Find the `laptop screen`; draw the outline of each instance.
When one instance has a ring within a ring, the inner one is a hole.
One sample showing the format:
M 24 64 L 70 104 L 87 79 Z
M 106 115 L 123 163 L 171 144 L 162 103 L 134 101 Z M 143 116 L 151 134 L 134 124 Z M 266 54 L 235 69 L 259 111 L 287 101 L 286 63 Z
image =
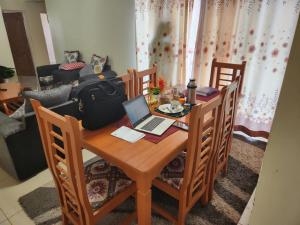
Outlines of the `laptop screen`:
M 137 125 L 137 122 L 141 121 L 143 119 L 147 116 L 151 115 L 147 104 L 144 96 L 141 95 L 129 101 L 123 103 L 125 110 L 130 121 L 133 126 Z

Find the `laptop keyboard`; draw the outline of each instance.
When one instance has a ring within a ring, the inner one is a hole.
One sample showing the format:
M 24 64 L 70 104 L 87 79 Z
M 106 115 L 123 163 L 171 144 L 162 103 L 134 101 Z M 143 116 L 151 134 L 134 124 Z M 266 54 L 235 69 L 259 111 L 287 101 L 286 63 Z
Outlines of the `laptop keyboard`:
M 156 117 L 155 117 L 152 119 L 142 127 L 140 128 L 147 131 L 151 131 L 155 129 L 161 122 L 165 120 L 164 118 Z

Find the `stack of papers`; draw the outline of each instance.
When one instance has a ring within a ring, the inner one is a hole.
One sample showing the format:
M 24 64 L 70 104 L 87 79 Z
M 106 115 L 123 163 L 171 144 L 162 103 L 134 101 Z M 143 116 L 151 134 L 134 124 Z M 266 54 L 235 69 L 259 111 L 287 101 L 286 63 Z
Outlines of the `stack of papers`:
M 119 138 L 129 142 L 132 143 L 133 143 L 139 140 L 145 136 L 145 134 L 134 130 L 129 128 L 125 126 L 123 126 L 111 133 L 111 135 L 112 135 Z

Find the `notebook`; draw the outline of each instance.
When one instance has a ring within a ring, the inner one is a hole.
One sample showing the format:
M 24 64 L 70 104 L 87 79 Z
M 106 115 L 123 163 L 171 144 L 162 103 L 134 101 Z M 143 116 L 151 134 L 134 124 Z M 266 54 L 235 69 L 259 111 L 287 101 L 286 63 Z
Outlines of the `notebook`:
M 201 87 L 196 89 L 196 94 L 198 95 L 205 96 L 209 96 L 217 92 L 217 89 L 216 88 L 208 87 Z
M 135 143 L 137 141 L 141 139 L 145 136 L 145 134 L 132 129 L 125 126 L 123 126 L 111 133 L 111 135 L 112 135 L 119 138 L 129 142 L 131 143 Z

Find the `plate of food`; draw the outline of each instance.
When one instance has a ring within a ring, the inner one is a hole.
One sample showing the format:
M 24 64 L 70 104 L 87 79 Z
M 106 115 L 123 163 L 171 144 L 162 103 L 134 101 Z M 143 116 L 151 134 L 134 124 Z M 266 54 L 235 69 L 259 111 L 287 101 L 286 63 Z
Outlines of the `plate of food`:
M 164 104 L 159 106 L 158 109 L 163 112 L 166 113 L 170 114 L 174 114 L 182 112 L 184 109 L 184 107 L 178 102 L 179 104 Z

